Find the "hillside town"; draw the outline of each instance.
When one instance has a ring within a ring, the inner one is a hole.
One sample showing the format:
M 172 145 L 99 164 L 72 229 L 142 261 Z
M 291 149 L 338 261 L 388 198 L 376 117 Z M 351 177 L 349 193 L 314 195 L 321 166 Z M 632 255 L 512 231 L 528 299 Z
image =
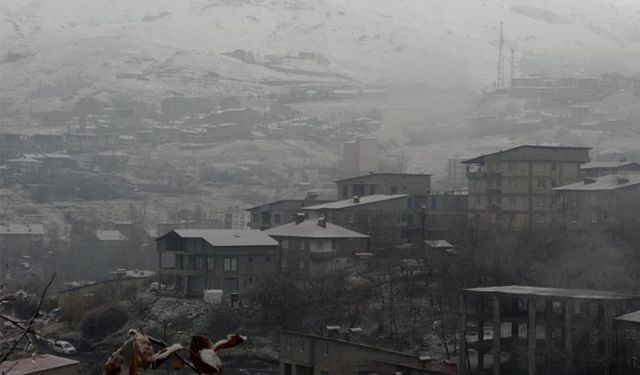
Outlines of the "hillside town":
M 338 2 L 331 0 L 261 1 L 189 0 L 182 4 L 162 0 L 153 6 L 114 0 L 32 2 L 4 0 L 0 25 L 0 359 L 1 375 L 231 374 L 236 375 L 568 375 L 640 375 L 640 73 L 635 49 L 639 8 L 632 1 L 590 0 L 582 4 L 538 4 L 537 0 L 482 2 Z

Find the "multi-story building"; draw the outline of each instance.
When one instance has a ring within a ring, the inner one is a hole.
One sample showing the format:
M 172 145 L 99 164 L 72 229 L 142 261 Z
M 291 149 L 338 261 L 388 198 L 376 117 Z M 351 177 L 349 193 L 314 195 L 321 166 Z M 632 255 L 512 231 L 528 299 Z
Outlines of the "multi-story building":
M 222 229 L 200 230 L 179 229 L 171 231 L 156 239 L 159 269 L 158 271 L 160 284 L 168 285 L 167 292 L 181 297 L 201 297 L 206 289 L 222 289 L 225 294 L 245 292 L 261 280 L 265 274 L 277 272 L 279 263 L 278 255 L 279 243 L 265 233 L 257 230 L 230 230 Z
M 435 366 L 430 359 L 424 358 L 414 355 L 366 345 L 343 339 L 293 332 L 282 332 L 279 336 L 280 359 L 279 357 L 280 375 L 353 375 L 376 374 L 399 374 L 428 375 L 451 374 L 455 373 L 455 367 Z
M 623 175 L 609 175 L 595 178 L 585 177 L 583 181 L 559 187 L 553 189 L 555 194 L 555 218 L 558 224 L 568 229 L 589 231 L 594 230 L 605 230 L 636 231 L 640 223 L 640 174 L 625 174 Z
M 433 192 L 427 197 L 425 207 L 425 229 L 429 236 L 440 234 L 454 230 L 464 230 L 468 218 L 467 207 L 467 200 L 468 196 L 466 192 L 461 192 L 449 191 L 447 192 Z
M 368 252 L 369 246 L 369 236 L 327 222 L 324 217 L 312 220 L 305 220 L 304 214 L 299 214 L 294 222 L 269 229 L 264 232 L 279 242 L 281 250 L 280 255 L 280 269 L 283 273 L 306 275 L 341 269 L 351 266 L 353 254 Z
M 386 173 L 383 172 L 375 172 L 347 178 L 336 181 L 337 187 L 338 199 L 350 199 L 356 196 L 360 197 L 364 196 L 380 194 L 387 195 L 404 194 L 408 194 L 420 197 L 424 197 L 429 194 L 431 183 L 431 176 L 427 174 Z
M 257 206 L 248 209 L 251 215 L 249 226 L 252 229 L 266 230 L 274 226 L 277 226 L 295 221 L 296 215 L 303 207 L 331 202 L 331 201 L 318 199 L 315 195 L 310 194 L 304 199 L 288 199 L 280 200 Z
M 301 210 L 311 219 L 326 218 L 328 222 L 371 236 L 371 244 L 372 250 L 380 250 L 404 243 L 411 242 L 416 242 L 422 239 L 422 203 L 409 194 L 399 194 L 387 195 L 377 194 L 360 197 L 356 196 L 352 198 L 328 203 L 305 207 Z
M 378 148 L 376 139 L 366 138 L 358 138 L 356 141 L 344 143 L 343 150 L 343 158 L 339 170 L 340 176 L 347 177 L 356 176 L 372 172 L 377 172 L 379 167 L 378 162 Z
M 616 343 L 614 353 L 614 375 L 636 375 L 640 374 L 640 311 L 637 311 L 617 317 L 614 322 L 615 330 L 615 339 Z
M 485 155 L 464 161 L 467 166 L 468 190 L 469 188 L 468 206 L 470 219 L 482 224 L 510 229 L 528 229 L 534 226 L 551 224 L 553 188 L 580 181 L 580 165 L 589 161 L 589 147 L 573 147 L 522 145 L 514 148 Z
M 467 184 L 466 173 L 466 169 L 463 163 L 464 159 L 447 159 L 447 170 L 446 179 L 447 189 L 456 190 L 462 190 L 466 189 Z
M 640 173 L 640 164 L 636 162 L 592 162 L 581 165 L 581 174 L 585 177 L 592 177 L 594 178 L 612 174 L 631 173 Z
M 44 227 L 40 224 L 21 224 L 13 223 L 6 226 L 0 225 L 0 279 L 4 280 L 8 271 L 14 274 L 26 268 L 30 268 L 34 262 L 41 262 L 45 252 L 45 234 Z
M 534 375 L 575 374 L 579 375 L 608 374 L 614 347 L 613 332 L 614 317 L 630 309 L 638 300 L 638 296 L 616 292 L 519 286 L 498 286 L 468 289 L 462 292 L 460 298 L 462 337 L 460 349 L 461 374 L 523 374 Z

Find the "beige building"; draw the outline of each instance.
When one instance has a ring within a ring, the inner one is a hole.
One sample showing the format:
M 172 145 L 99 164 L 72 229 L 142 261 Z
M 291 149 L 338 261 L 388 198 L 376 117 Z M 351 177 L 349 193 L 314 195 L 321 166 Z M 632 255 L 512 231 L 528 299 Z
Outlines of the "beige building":
M 343 150 L 343 159 L 339 169 L 340 176 L 347 177 L 356 176 L 372 172 L 377 172 L 379 167 L 378 162 L 378 147 L 376 139 L 366 138 L 359 138 L 355 141 L 344 143 Z
M 621 175 L 609 175 L 596 178 L 585 177 L 583 181 L 555 188 L 555 217 L 559 223 L 568 229 L 589 231 L 600 230 L 636 231 L 640 223 L 640 174 L 625 174 Z
M 482 225 L 496 226 L 505 229 L 523 229 L 550 224 L 552 219 L 553 199 L 553 188 L 580 181 L 580 165 L 589 161 L 589 147 L 568 147 L 523 145 L 511 149 L 480 156 L 463 162 L 467 165 L 467 173 L 469 193 L 468 204 L 470 219 Z

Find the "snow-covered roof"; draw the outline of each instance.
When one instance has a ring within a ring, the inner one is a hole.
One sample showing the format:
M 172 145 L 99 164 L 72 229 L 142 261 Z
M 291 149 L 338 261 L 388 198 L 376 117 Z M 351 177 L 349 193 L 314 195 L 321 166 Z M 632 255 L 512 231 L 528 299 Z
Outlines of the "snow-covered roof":
M 263 232 L 258 230 L 242 230 L 220 229 L 177 229 L 158 238 L 161 238 L 172 232 L 183 238 L 201 238 L 213 246 L 224 247 L 247 246 L 277 246 L 278 242 Z
M 559 187 L 552 189 L 555 191 L 603 191 L 614 190 L 640 184 L 640 174 L 627 174 L 623 175 L 608 175 L 596 178 L 587 178 L 583 181 Z
M 631 166 L 635 165 L 640 167 L 637 162 L 630 161 L 625 162 L 594 162 L 586 163 L 581 166 L 581 169 L 585 170 L 586 169 L 600 169 L 619 168 L 627 166 Z
M 312 206 L 304 207 L 303 210 L 312 210 L 335 209 L 340 209 L 371 204 L 383 202 L 398 199 L 409 197 L 409 194 L 401 194 L 387 195 L 377 194 L 375 195 L 371 195 L 359 197 L 357 200 L 353 198 L 327 203 Z
M 0 234 L 11 235 L 11 234 L 16 235 L 22 235 L 26 234 L 37 235 L 44 235 L 44 229 L 43 225 L 39 224 L 9 224 L 8 226 L 4 226 L 0 225 Z
M 123 233 L 118 230 L 100 230 L 100 229 L 96 231 L 96 237 L 101 241 L 124 241 L 126 238 Z
M 10 375 L 20 375 L 35 374 L 45 372 L 47 372 L 69 366 L 74 366 L 78 364 L 78 361 L 73 360 L 48 354 L 43 354 L 13 361 L 6 361 L 0 364 L 0 373 Z
M 290 237 L 319 238 L 368 238 L 369 236 L 359 233 L 328 222 L 324 221 L 324 226 L 320 224 L 320 220 L 306 220 L 299 223 L 293 222 L 269 229 L 263 232 L 271 236 Z
M 634 312 L 617 317 L 614 319 L 616 320 L 635 323 L 640 323 L 640 311 L 635 311 L 637 312 Z

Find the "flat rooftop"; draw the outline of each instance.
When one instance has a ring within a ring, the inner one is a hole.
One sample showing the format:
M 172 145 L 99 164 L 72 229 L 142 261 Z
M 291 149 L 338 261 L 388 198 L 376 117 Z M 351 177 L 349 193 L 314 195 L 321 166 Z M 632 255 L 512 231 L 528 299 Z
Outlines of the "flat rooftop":
M 573 299 L 594 300 L 623 300 L 627 299 L 640 298 L 640 296 L 636 295 L 618 292 L 593 290 L 554 288 L 539 287 L 527 286 L 511 285 L 509 286 L 503 286 L 485 287 L 465 289 L 465 293 L 493 294 L 512 295 L 527 296 L 552 297 Z

